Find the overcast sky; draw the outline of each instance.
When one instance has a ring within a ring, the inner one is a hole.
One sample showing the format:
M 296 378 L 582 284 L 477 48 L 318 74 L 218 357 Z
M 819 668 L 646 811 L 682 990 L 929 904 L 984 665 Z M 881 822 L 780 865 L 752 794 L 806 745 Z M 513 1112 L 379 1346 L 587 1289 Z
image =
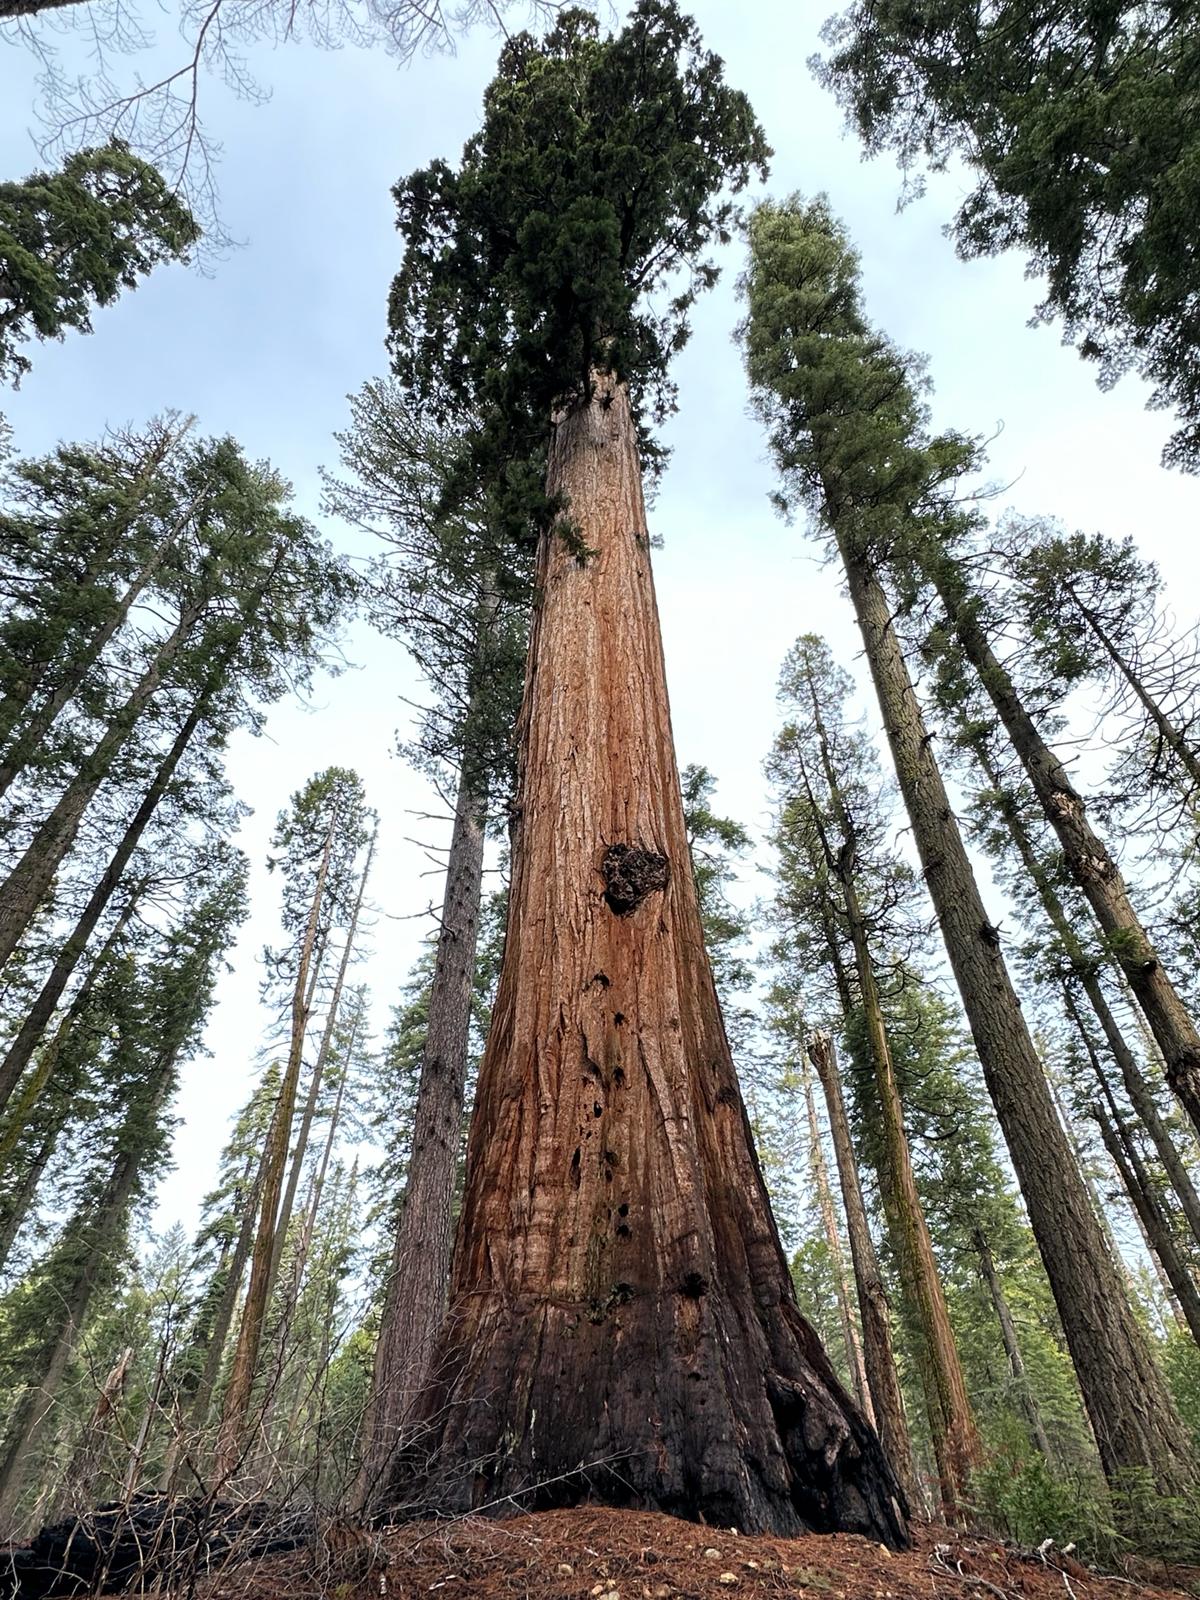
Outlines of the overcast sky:
M 202 83 L 204 121 L 225 148 L 219 177 L 223 225 L 242 245 L 214 263 L 210 275 L 167 267 L 95 319 L 95 335 L 41 348 L 18 394 L 0 397 L 20 451 L 31 454 L 172 408 L 195 414 L 205 432 L 234 434 L 253 458 L 267 457 L 294 483 L 299 509 L 317 519 L 320 465 L 337 465 L 332 433 L 347 422 L 346 394 L 384 369 L 385 300 L 399 257 L 390 184 L 437 155 L 454 159 L 477 124 L 482 93 L 493 69 L 497 41 L 481 29 L 451 55 L 419 59 L 404 69 L 382 53 L 294 46 L 253 52 L 251 68 L 274 91 L 265 105 L 240 103 L 217 81 Z M 707 45 L 725 57 L 729 81 L 747 91 L 776 152 L 767 193 L 826 191 L 862 250 L 868 312 L 898 344 L 929 354 L 937 424 L 997 435 L 990 463 L 1010 505 L 1118 536 L 1132 533 L 1166 573 L 1176 612 L 1191 620 L 1199 568 L 1195 527 L 1200 485 L 1158 467 L 1169 419 L 1144 411 L 1145 388 L 1131 379 L 1107 396 L 1054 329 L 1027 326 L 1039 296 L 1018 259 L 959 264 L 941 230 L 961 190 L 952 176 L 932 184 L 928 197 L 897 215 L 898 176 L 890 158 L 867 164 L 805 66 L 827 10 L 786 0 L 702 0 L 693 7 Z M 850 609 L 803 529 L 783 526 L 767 503 L 772 477 L 733 339 L 741 250 L 729 249 L 721 284 L 696 307 L 693 339 L 676 364 L 681 409 L 665 431 L 674 454 L 651 515 L 670 691 L 679 762 L 703 762 L 717 775 L 719 808 L 759 829 L 768 819 L 761 765 L 776 728 L 775 684 L 782 657 L 799 632 L 821 631 L 862 681 Z M 276 708 L 263 738 L 237 740 L 228 765 L 236 791 L 255 811 L 240 840 L 255 862 L 254 913 L 243 931 L 206 1038 L 212 1055 L 185 1070 L 175 1171 L 162 1185 L 158 1222 L 193 1222 L 233 1114 L 244 1099 L 266 1019 L 258 1012 L 258 951 L 275 936 L 273 886 L 260 867 L 277 811 L 312 772 L 335 762 L 357 768 L 381 817 L 373 955 L 357 974 L 372 985 L 379 1028 L 429 929 L 419 914 L 440 891 L 419 841 L 441 842 L 442 829 L 418 816 L 437 802 L 391 752 L 419 686 L 401 648 L 356 626 L 346 644 L 353 669 L 319 685 L 312 706 Z M 0 47 L 0 177 L 20 178 L 39 164 L 32 133 L 35 67 L 25 50 Z M 181 55 L 169 13 L 146 7 L 161 34 L 158 59 L 176 67 Z M 333 524 L 326 531 L 343 547 L 370 553 Z

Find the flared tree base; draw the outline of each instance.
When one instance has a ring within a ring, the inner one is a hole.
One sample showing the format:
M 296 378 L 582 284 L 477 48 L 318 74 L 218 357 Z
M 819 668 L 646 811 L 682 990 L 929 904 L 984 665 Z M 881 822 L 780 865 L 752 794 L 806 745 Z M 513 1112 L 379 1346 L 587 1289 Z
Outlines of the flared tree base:
M 500 1515 L 593 1502 L 665 1513 L 751 1533 L 856 1532 L 899 1548 L 908 1542 L 902 1492 L 873 1432 L 846 1396 L 807 1325 L 785 1301 L 760 1312 L 749 1328 L 703 1283 L 683 1283 L 650 1298 L 624 1284 L 613 1285 L 604 1299 L 584 1304 L 490 1303 L 481 1317 L 460 1305 L 449 1356 L 423 1404 L 380 1502 L 393 1516 L 475 1512 Z

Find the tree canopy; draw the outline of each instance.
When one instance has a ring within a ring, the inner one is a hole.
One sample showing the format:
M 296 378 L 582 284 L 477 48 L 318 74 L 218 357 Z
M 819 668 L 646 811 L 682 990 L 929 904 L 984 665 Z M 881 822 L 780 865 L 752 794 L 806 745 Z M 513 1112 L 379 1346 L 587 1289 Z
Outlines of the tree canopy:
M 56 173 L 37 172 L 24 180 L 0 183 L 0 380 L 17 381 L 32 365 L 17 346 L 36 336 L 42 340 L 61 336 L 70 328 L 90 333 L 92 307 L 110 304 L 162 261 L 184 258 L 201 236 L 196 220 L 154 166 L 135 155 L 124 141 L 115 139 L 100 148 L 81 150 L 69 156 Z
M 1164 450 L 1164 465 L 1200 471 L 1200 268 L 1193 243 L 1200 196 L 1200 129 L 1194 107 L 1200 80 L 1200 24 L 1194 7 L 1161 1 L 1062 5 L 1055 0 L 1007 0 L 982 8 L 955 0 L 858 0 L 825 29 L 833 53 L 816 68 L 827 85 L 833 86 L 869 151 L 893 150 L 907 171 L 923 162 L 936 171 L 965 160 L 975 180 L 951 227 L 964 258 L 1021 248 L 1047 283 L 1040 317 L 1061 319 L 1066 338 L 1099 367 L 1101 385 L 1108 388 L 1132 367 L 1154 387 L 1151 405 L 1176 409 L 1181 423 Z

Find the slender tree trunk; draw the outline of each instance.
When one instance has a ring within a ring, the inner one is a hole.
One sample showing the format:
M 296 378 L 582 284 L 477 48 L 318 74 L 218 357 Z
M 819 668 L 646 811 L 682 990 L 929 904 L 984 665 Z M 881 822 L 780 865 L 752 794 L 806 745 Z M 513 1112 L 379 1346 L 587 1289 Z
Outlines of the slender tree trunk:
M 597 374 L 590 394 L 555 417 L 547 488 L 565 499 L 589 555 L 583 558 L 555 531 L 543 537 L 521 725 L 519 815 L 504 960 L 475 1102 L 448 1311 L 414 1423 L 425 1428 L 423 1460 L 402 1459 L 388 1500 L 400 1506 L 424 1493 L 445 1511 L 515 1503 L 570 1504 L 587 1497 L 662 1509 L 752 1531 L 848 1528 L 894 1544 L 906 1538 L 901 1491 L 877 1441 L 799 1312 L 753 1146 L 704 947 L 672 739 L 633 423 L 625 386 Z
M 122 1230 L 141 1167 L 141 1153 L 135 1142 L 120 1138 L 112 1173 L 88 1226 L 92 1247 L 81 1257 L 78 1272 L 61 1299 L 61 1318 L 48 1333 L 34 1371 L 27 1377 L 27 1387 L 10 1420 L 0 1461 L 0 1529 L 10 1530 L 29 1462 L 28 1456 L 57 1399 L 59 1389 L 82 1330 L 97 1286 L 111 1259 L 112 1247 Z M 145 1096 L 139 1095 L 128 1111 L 125 1125 L 131 1129 L 161 1097 L 171 1080 L 174 1054 L 161 1058 Z
M 163 675 L 197 620 L 195 612 L 188 611 L 158 648 L 137 684 L 46 819 L 0 888 L 0 968 L 9 959 L 38 909 L 58 869 L 73 843 L 84 815 L 145 708 L 162 683 Z
M 1171 1226 L 1155 1195 L 1141 1155 L 1129 1133 L 1103 1071 L 1094 1045 L 1086 1030 L 1080 1029 L 1084 1044 L 1105 1104 L 1095 1104 L 1092 1109 L 1102 1139 L 1143 1229 L 1149 1251 L 1160 1265 L 1171 1292 L 1196 1343 L 1200 1347 L 1200 1291 L 1179 1252 Z
M 1040 1411 L 1029 1383 L 1012 1316 L 995 1264 L 990 1245 L 982 1229 L 976 1228 L 972 1239 L 979 1261 L 981 1274 L 987 1287 L 1001 1331 L 1004 1347 L 1021 1405 L 1026 1415 L 1033 1443 L 1047 1461 L 1053 1464 L 1056 1459 L 1045 1430 Z
M 932 1442 L 938 1466 L 940 1497 L 947 1522 L 962 1522 L 968 1518 L 971 1496 L 971 1475 L 980 1460 L 982 1452 L 913 1169 L 882 1007 L 854 886 L 847 883 L 847 906 L 855 947 L 861 999 L 874 1067 L 874 1083 L 883 1141 L 883 1165 L 891 1227 L 902 1284 L 919 1329 L 919 1348 Z
M 986 913 L 894 627 L 888 601 L 870 564 L 835 517 L 841 553 L 897 772 L 928 885 L 989 1090 L 1002 1127 L 1057 1306 L 1106 1473 L 1113 1476 L 1129 1468 L 1147 1469 L 1164 1492 L 1174 1492 L 1191 1480 L 1193 1465 L 1188 1439 L 1127 1300 L 1057 1118 L 1044 1075 L 1000 949 L 1000 937 Z
M 290 1166 L 287 1183 L 276 1224 L 271 1276 L 275 1280 L 290 1224 L 320 1091 L 338 1017 L 344 985 L 357 933 L 358 924 L 375 851 L 377 831 L 371 839 L 327 1012 L 325 1023 L 313 1068 Z
M 120 600 L 48 697 L 27 719 L 0 763 L 0 797 L 4 794 L 21 773 L 60 714 L 85 681 L 87 674 L 126 620 L 130 610 L 159 566 L 166 549 L 165 540 L 155 550 L 129 585 Z M 3 13 L 3 0 L 0 0 L 0 17 Z
M 845 1262 L 823 1150 L 810 1073 L 805 1066 L 802 1076 L 810 1143 L 810 1166 L 828 1251 L 838 1307 L 847 1366 L 850 1373 L 856 1397 L 868 1421 L 879 1431 L 851 1303 Z
M 893 1345 L 889 1305 L 878 1257 L 871 1234 L 844 1103 L 834 1043 L 829 1034 L 817 1033 L 810 1042 L 808 1052 L 820 1080 L 826 1103 L 845 1211 L 863 1335 L 864 1356 L 879 1434 L 885 1451 L 914 1509 L 923 1507 L 925 1501 L 918 1482 Z
M 60 949 L 51 970 L 0 1065 L 0 1110 L 6 1105 L 74 971 L 99 920 L 119 884 L 133 854 L 156 811 L 208 707 L 209 695 L 200 698 L 179 730 L 173 742 L 71 932 Z
M 354 1497 L 361 1506 L 373 1505 L 387 1489 L 391 1467 L 411 1412 L 429 1380 L 431 1356 L 445 1311 L 452 1245 L 452 1213 L 460 1146 L 483 873 L 487 797 L 467 767 L 460 777 L 413 1122 L 412 1146 L 382 1310 L 370 1394 L 361 1432 L 360 1469 Z
M 83 1511 L 95 1506 L 98 1500 L 96 1480 L 104 1443 L 111 1435 L 113 1419 L 122 1399 L 134 1353 L 133 1348 L 126 1346 L 102 1384 L 95 1407 L 76 1443 L 69 1463 L 53 1500 L 49 1518 L 40 1508 L 36 1513 L 37 1520 L 58 1520 L 72 1507 Z
M 15 1192 L 0 1205 L 0 1269 L 6 1268 L 9 1256 L 25 1218 L 28 1213 L 67 1119 L 65 1113 L 47 1128 L 37 1151 L 23 1175 Z
M 336 809 L 330 818 L 302 942 L 293 993 L 289 1055 L 266 1145 L 257 1233 L 230 1378 L 225 1394 L 216 1457 L 216 1472 L 222 1480 L 235 1473 L 243 1453 L 252 1388 L 269 1297 L 275 1242 L 275 1225 L 280 1202 L 304 1044 L 312 1000 L 311 978 L 315 982 L 314 955 L 336 820 Z
M 339 1129 L 350 1060 L 357 1034 L 357 1024 L 349 1042 L 346 1060 L 347 1064 L 340 1077 L 320 1162 L 313 1181 L 311 1196 L 304 1218 L 296 1254 L 295 1281 L 297 1290 L 302 1282 L 305 1268 L 311 1247 L 337 1133 Z
M 971 601 L 963 602 L 945 579 L 942 567 L 933 564 L 928 576 L 937 588 L 959 644 L 977 673 L 1013 745 L 1048 820 L 1060 840 L 1068 871 L 1090 905 L 1162 1050 L 1168 1082 L 1196 1128 L 1200 1131 L 1200 1034 L 1166 972 L 1134 908 L 1118 866 L 1091 825 L 1083 799 L 1074 788 L 1060 759 L 1041 737 L 1004 666 L 994 654 Z
M 853 948 L 859 995 L 871 1053 L 883 1149 L 884 1178 L 893 1237 L 903 1288 L 919 1329 L 919 1346 L 932 1442 L 938 1465 L 941 1501 L 948 1522 L 965 1520 L 971 1500 L 971 1475 L 980 1462 L 982 1452 L 921 1200 L 917 1189 L 866 920 L 859 895 L 856 830 L 831 753 L 812 676 L 808 678 L 812 709 L 833 816 L 843 843 L 835 852 L 818 819 L 827 860 L 842 888 L 846 920 Z
M 1131 1103 L 1150 1136 L 1179 1200 L 1194 1237 L 1200 1243 L 1200 1200 L 1176 1144 L 1159 1113 L 1146 1080 L 1110 1006 L 1096 972 L 1095 963 L 1088 956 L 1021 819 L 1014 797 L 1005 787 L 995 763 L 983 742 L 975 741 L 973 750 L 997 799 L 997 807 L 1060 943 L 1101 1027 Z
M 44 1089 L 52 1079 L 66 1043 L 84 1015 L 95 985 L 126 928 L 141 897 L 141 885 L 135 887 L 62 1018 L 52 1039 L 42 1053 L 34 1072 L 23 1086 L 16 1103 L 6 1115 L 3 1131 L 0 1135 L 0 1168 L 5 1164 L 15 1148 Z
M 178 1474 L 180 1457 L 189 1460 L 193 1443 L 201 1439 L 210 1420 L 213 1396 L 232 1326 L 245 1269 L 254 1242 L 263 1182 L 265 1151 L 242 1202 L 242 1216 L 234 1247 L 223 1269 L 225 1274 L 220 1294 L 205 1341 L 203 1364 L 189 1405 L 181 1409 L 175 1434 L 168 1449 L 161 1477 L 163 1488 L 173 1490 Z M 203 1479 L 198 1462 L 191 1462 L 193 1474 L 201 1484 Z
M 1148 1251 L 1160 1270 L 1169 1303 L 1177 1308 L 1194 1341 L 1200 1346 L 1200 1294 L 1178 1251 L 1169 1226 L 1148 1184 L 1148 1176 L 1134 1152 L 1126 1131 L 1119 1123 L 1115 1126 L 1098 1103 L 1092 1110 L 1102 1139 L 1137 1215 Z

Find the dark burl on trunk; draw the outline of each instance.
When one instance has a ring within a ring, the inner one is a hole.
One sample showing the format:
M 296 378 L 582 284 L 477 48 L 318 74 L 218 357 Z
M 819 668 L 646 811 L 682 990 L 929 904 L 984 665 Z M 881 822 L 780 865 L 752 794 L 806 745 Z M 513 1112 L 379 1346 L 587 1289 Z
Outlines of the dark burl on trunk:
M 447 1312 L 433 1373 L 387 1497 L 392 1507 L 511 1510 L 595 1500 L 649 1507 L 750 1531 L 852 1530 L 898 1545 L 907 1538 L 903 1495 L 877 1441 L 797 1308 L 734 1073 L 701 934 L 674 754 L 633 427 L 624 388 L 600 376 L 593 397 L 556 418 L 548 487 L 565 496 L 591 555 L 583 565 L 557 535 L 544 540 L 521 726 L 520 805 L 504 962 L 472 1120 L 465 1194 Z

